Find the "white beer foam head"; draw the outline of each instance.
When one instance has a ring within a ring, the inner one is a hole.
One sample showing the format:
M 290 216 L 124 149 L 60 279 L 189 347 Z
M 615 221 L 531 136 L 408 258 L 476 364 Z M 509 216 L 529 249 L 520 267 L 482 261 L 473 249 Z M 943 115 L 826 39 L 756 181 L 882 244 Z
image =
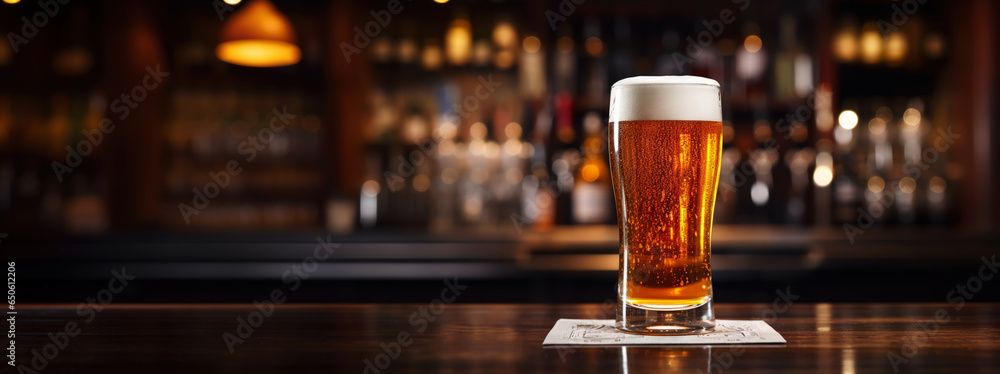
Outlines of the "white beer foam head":
M 620 80 L 613 85 L 611 90 L 610 117 L 611 122 L 624 121 L 649 120 L 702 121 L 722 122 L 721 107 L 720 86 L 717 81 L 707 78 L 695 76 L 638 76 Z

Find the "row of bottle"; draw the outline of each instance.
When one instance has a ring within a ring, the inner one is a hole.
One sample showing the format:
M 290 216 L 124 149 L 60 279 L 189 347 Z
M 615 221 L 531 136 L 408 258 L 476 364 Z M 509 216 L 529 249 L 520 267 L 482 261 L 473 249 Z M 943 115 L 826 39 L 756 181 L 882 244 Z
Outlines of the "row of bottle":
M 501 72 L 452 78 L 429 90 L 422 85 L 400 86 L 376 92 L 372 99 L 374 114 L 367 136 L 368 142 L 366 188 L 362 188 L 360 211 L 362 227 L 379 223 L 428 224 L 443 229 L 459 225 L 505 225 L 525 214 L 525 207 L 536 203 L 533 196 L 541 190 L 548 190 L 552 199 L 552 214 L 544 215 L 551 224 L 573 222 L 569 217 L 554 217 L 557 205 L 566 205 L 574 185 L 574 175 L 585 161 L 603 157 L 602 161 L 606 166 L 606 153 L 600 153 L 602 139 L 593 151 L 581 154 L 580 147 L 584 139 L 576 134 L 582 129 L 573 125 L 580 112 L 575 108 L 573 95 L 562 92 L 546 100 L 536 100 L 520 95 L 517 76 Z M 599 136 L 603 127 L 599 115 L 588 115 L 587 136 Z M 614 220 L 605 213 L 594 222 L 607 223 Z
M 367 181 L 361 195 L 363 212 L 366 200 L 371 211 L 362 214 L 363 226 L 400 223 L 448 228 L 457 225 L 522 226 L 527 222 L 539 228 L 560 224 L 614 223 L 614 210 L 607 161 L 607 119 L 603 111 L 574 110 L 571 95 L 561 94 L 537 104 L 527 101 L 511 112 L 519 113 L 521 121 L 510 121 L 511 116 L 494 114 L 465 127 L 458 116 L 418 116 L 405 121 L 410 130 L 396 129 L 427 137 L 413 137 L 402 148 L 390 142 L 370 149 Z M 948 186 L 962 176 L 945 144 L 946 125 L 933 125 L 921 99 L 868 99 L 843 102 L 845 109 L 835 120 L 812 118 L 787 122 L 763 109 L 755 121 L 743 115 L 724 122 L 722 164 L 715 219 L 719 223 L 840 223 L 857 221 L 858 208 L 878 210 L 889 192 L 900 198 L 884 207 L 891 214 L 878 213 L 878 220 L 893 223 L 921 223 L 952 222 L 955 196 Z M 506 106 L 500 103 L 492 110 L 505 111 Z
M 315 205 L 323 199 L 323 174 L 316 161 L 321 159 L 321 125 L 315 98 L 299 92 L 256 92 L 193 90 L 189 89 L 170 92 L 171 116 L 166 122 L 166 169 L 163 182 L 165 195 L 160 221 L 168 227 L 187 229 L 239 229 L 262 228 L 282 229 L 318 226 L 320 209 Z
M 540 100 L 557 92 L 565 91 L 575 95 L 581 104 L 592 107 L 606 106 L 611 82 L 634 75 L 673 75 L 694 74 L 726 81 L 724 95 L 744 103 L 762 95 L 782 103 L 807 97 L 815 83 L 815 68 L 810 47 L 799 36 L 800 30 L 793 15 L 781 16 L 775 27 L 750 21 L 719 20 L 697 24 L 689 28 L 677 27 L 680 23 L 645 22 L 641 20 L 587 18 L 577 28 L 568 25 L 551 34 L 534 32 L 502 18 L 498 21 L 475 19 L 459 14 L 438 37 L 416 38 L 412 32 L 387 32 L 373 40 L 367 51 L 380 75 L 390 75 L 394 81 L 408 78 L 394 74 L 400 67 L 418 66 L 425 71 L 471 67 L 478 71 L 506 72 L 515 71 L 518 77 L 518 94 L 527 99 Z M 482 29 L 480 23 L 490 23 L 491 34 L 473 34 L 472 29 Z
M 835 208 L 834 219 L 840 222 L 856 222 L 859 216 L 869 215 L 877 221 L 904 223 L 953 223 L 956 196 L 954 184 L 962 178 L 962 167 L 954 159 L 955 144 L 961 136 L 953 128 L 948 118 L 941 114 L 945 112 L 942 100 L 930 101 L 935 105 L 926 105 L 922 98 L 903 98 L 889 100 L 878 96 L 845 100 L 845 109 L 838 117 L 838 126 L 834 129 L 834 144 L 825 144 L 834 157 L 837 173 L 832 183 L 832 196 Z
M 107 99 L 102 93 L 58 93 L 47 96 L 0 94 L 0 213 L 0 224 L 11 230 L 30 231 L 40 229 L 55 230 L 73 233 L 93 233 L 107 230 L 109 223 L 105 194 L 106 188 L 101 171 L 101 155 L 107 153 L 105 142 L 109 135 L 87 139 L 85 133 L 100 133 L 99 124 L 107 109 Z M 60 162 L 69 169 L 55 169 L 52 162 Z
M 296 92 L 247 93 L 235 91 L 178 90 L 171 93 L 171 117 L 166 124 L 166 136 L 169 153 L 207 160 L 216 159 L 259 157 L 270 160 L 294 159 L 311 160 L 319 155 L 319 139 L 317 135 L 321 128 L 320 118 L 316 114 L 315 98 Z

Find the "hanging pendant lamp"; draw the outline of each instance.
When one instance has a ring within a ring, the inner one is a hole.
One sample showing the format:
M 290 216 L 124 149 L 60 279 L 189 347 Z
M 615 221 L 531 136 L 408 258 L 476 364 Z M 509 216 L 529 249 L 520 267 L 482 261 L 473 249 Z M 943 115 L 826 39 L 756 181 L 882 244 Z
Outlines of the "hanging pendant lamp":
M 232 64 L 255 67 L 273 67 L 290 65 L 298 63 L 301 58 L 301 52 L 297 44 L 296 35 L 289 20 L 275 8 L 269 0 L 253 0 L 227 18 L 223 26 L 220 36 L 220 42 L 216 48 L 216 54 L 219 59 Z

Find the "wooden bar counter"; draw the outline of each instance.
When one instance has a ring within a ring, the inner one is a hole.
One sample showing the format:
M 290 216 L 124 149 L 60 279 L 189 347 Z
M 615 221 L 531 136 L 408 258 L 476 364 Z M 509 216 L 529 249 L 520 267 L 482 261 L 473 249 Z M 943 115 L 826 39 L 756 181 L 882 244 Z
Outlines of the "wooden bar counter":
M 542 347 L 543 338 L 558 318 L 612 318 L 607 305 L 483 304 L 446 304 L 437 299 L 427 304 L 284 304 L 271 309 L 270 305 L 186 304 L 107 304 L 101 311 L 92 306 L 69 304 L 18 305 L 16 319 L 16 372 L 110 372 L 353 373 L 596 373 L 619 372 L 738 373 L 983 373 L 1000 371 L 1000 304 L 967 303 L 958 311 L 955 304 L 802 304 L 718 304 L 715 312 L 720 319 L 768 319 L 788 344 L 735 346 L 575 347 L 571 349 Z

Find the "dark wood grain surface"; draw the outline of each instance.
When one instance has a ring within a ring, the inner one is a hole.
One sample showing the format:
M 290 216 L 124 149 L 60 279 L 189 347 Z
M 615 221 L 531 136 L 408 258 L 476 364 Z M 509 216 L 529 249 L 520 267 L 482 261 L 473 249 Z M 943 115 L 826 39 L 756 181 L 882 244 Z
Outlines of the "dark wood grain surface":
M 386 305 L 281 305 L 263 319 L 252 305 L 165 304 L 161 305 L 110 305 L 101 311 L 69 304 L 21 305 L 17 316 L 16 354 L 20 372 L 157 372 L 290 373 L 298 372 L 363 373 L 370 361 L 369 373 L 514 373 L 547 372 L 572 373 L 640 372 L 719 373 L 857 373 L 876 372 L 927 373 L 983 373 L 1000 371 L 1000 304 L 966 304 L 958 311 L 955 304 L 795 304 L 788 308 L 766 304 L 723 304 L 715 307 L 719 319 L 769 319 L 773 327 L 784 336 L 788 344 L 743 346 L 643 347 L 578 347 L 571 349 L 542 347 L 543 338 L 558 318 L 613 318 L 605 306 L 595 304 L 579 305 L 404 304 Z M 256 328 L 238 330 L 239 317 Z M 936 314 L 949 320 L 935 323 Z M 76 336 L 60 335 L 64 331 L 76 332 Z M 429 307 L 436 307 L 440 314 L 435 316 Z M 229 346 L 224 334 L 231 334 Z

